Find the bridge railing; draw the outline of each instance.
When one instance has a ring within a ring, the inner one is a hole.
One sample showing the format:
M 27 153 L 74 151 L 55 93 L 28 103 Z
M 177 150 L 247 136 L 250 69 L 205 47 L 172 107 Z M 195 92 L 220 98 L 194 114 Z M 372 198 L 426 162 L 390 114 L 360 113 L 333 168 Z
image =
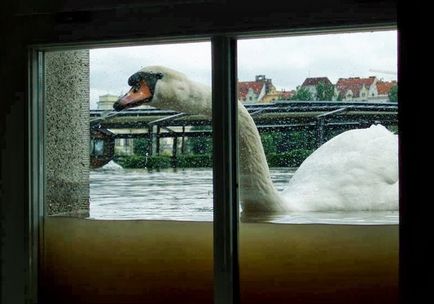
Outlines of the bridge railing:
M 271 112 L 293 112 L 316 111 L 320 110 L 325 111 L 346 107 L 353 110 L 390 111 L 397 111 L 398 107 L 398 103 L 388 102 L 366 102 L 362 101 L 354 102 L 330 101 L 285 101 L 277 101 L 265 104 L 259 103 L 243 104 L 251 114 L 258 111 Z M 115 116 L 166 116 L 173 115 L 180 112 L 168 110 L 162 110 L 154 108 L 150 108 L 146 109 L 128 109 L 117 113 Z M 101 116 L 108 110 L 100 110 L 90 109 L 90 116 L 96 118 Z
M 331 128 L 348 129 L 364 127 L 374 123 L 381 123 L 385 125 L 397 125 L 398 104 L 389 102 L 378 103 L 364 102 L 313 101 L 312 101 L 279 101 L 266 104 L 244 104 L 252 116 L 260 133 L 273 131 L 285 132 L 303 129 L 316 130 L 318 147 L 326 140 L 326 131 Z M 150 109 L 130 109 L 119 112 L 115 112 L 100 110 L 90 110 L 91 128 L 107 128 L 114 129 L 126 127 L 145 130 L 144 132 L 133 134 L 129 133 L 115 134 L 115 138 L 138 138 L 148 137 L 154 141 L 159 138 L 170 137 L 174 139 L 188 137 L 211 136 L 211 130 L 190 130 L 193 125 L 210 126 L 211 121 L 205 117 L 198 115 L 191 115 L 168 110 Z M 168 127 L 183 127 L 181 132 Z

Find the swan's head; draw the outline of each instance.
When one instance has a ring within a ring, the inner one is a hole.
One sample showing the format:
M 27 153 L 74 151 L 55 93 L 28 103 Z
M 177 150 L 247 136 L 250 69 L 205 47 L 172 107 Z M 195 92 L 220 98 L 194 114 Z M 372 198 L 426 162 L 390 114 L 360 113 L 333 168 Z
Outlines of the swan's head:
M 159 71 L 155 70 L 154 71 L 147 69 L 148 70 L 142 69 L 129 77 L 128 81 L 128 85 L 131 86 L 130 90 L 123 96 L 118 99 L 114 104 L 113 107 L 116 111 L 120 111 L 129 108 L 135 107 L 152 102 L 155 92 L 156 86 L 158 81 L 164 77 L 164 74 Z
M 188 79 L 184 74 L 168 68 L 160 66 L 150 66 L 142 69 L 129 77 L 128 83 L 131 87 L 128 93 L 118 99 L 113 106 L 114 110 L 119 111 L 124 109 L 136 107 L 145 104 L 158 108 L 189 113 L 196 113 L 201 104 L 205 103 L 204 99 L 209 99 L 210 95 L 209 89 L 205 89 L 200 85 Z

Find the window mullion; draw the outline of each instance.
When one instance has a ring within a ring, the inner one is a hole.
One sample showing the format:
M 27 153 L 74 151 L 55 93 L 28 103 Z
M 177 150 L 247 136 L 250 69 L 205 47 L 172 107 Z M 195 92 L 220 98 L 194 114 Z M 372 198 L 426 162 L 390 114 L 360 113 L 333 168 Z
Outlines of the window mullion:
M 238 253 L 238 220 L 239 216 L 238 197 L 238 136 L 236 82 L 236 40 L 226 36 L 214 36 L 212 40 L 212 102 L 213 112 L 212 116 L 213 138 L 213 164 L 214 196 L 213 200 L 214 216 L 214 303 L 221 304 L 239 303 L 239 276 Z

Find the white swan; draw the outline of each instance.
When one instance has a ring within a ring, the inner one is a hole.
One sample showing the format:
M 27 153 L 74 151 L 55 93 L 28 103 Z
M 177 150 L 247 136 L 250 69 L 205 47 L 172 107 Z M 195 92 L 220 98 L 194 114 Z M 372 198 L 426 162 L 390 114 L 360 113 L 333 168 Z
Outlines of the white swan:
M 239 118 L 240 177 L 240 199 L 243 212 L 319 211 L 342 210 L 398 210 L 398 159 L 397 136 L 380 125 L 374 125 L 369 128 L 346 131 L 325 143 L 305 160 L 291 179 L 287 188 L 279 193 L 272 184 L 268 166 L 258 131 L 252 118 L 244 106 L 238 102 Z M 211 117 L 211 92 L 209 87 L 191 80 L 181 73 L 161 66 L 153 66 L 144 68 L 130 77 L 128 81 L 133 88 L 114 104 L 114 110 L 120 110 L 146 103 L 157 108 L 168 109 L 191 114 L 200 114 Z

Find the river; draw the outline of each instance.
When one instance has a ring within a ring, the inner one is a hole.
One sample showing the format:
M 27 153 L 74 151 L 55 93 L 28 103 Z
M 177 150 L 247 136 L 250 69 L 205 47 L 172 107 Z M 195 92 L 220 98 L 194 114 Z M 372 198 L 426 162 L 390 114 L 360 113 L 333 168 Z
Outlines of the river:
M 90 218 L 97 219 L 142 219 L 188 221 L 212 221 L 213 215 L 212 200 L 213 196 L 212 181 L 212 170 L 208 168 L 164 169 L 157 170 L 139 169 L 126 169 L 109 166 L 90 171 Z M 283 223 L 297 223 L 310 224 L 314 223 L 327 224 L 347 224 L 370 225 L 399 224 L 399 211 L 384 211 L 340 212 L 307 212 L 274 214 L 245 218 L 241 216 L 241 221 L 256 222 Z M 283 190 L 294 172 L 292 168 L 271 168 L 271 177 L 278 190 Z

